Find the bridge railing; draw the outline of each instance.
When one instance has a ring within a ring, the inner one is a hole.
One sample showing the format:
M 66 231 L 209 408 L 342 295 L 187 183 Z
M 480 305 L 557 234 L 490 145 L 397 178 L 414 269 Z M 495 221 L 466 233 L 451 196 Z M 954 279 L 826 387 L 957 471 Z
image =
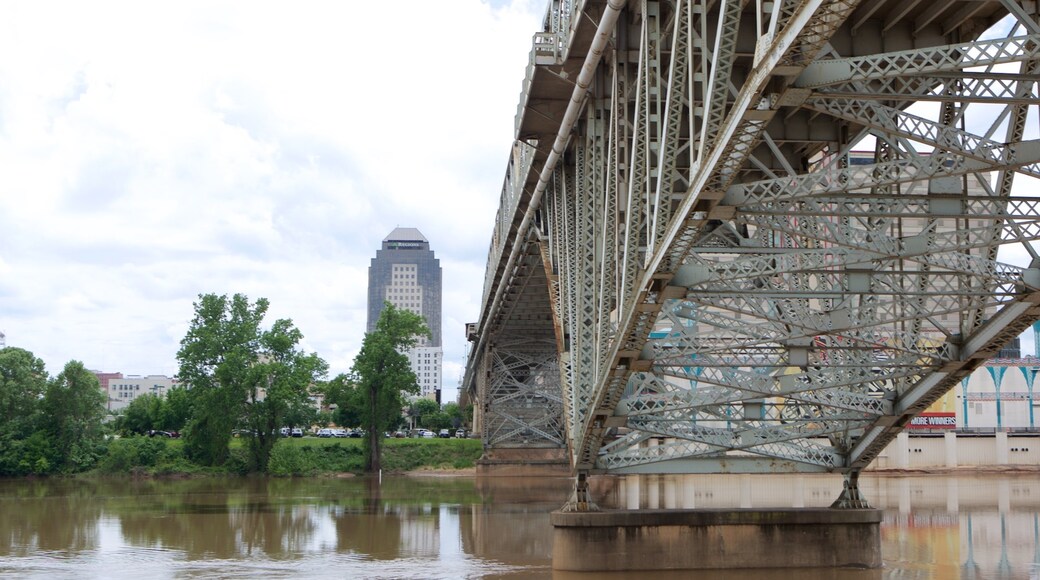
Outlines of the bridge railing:
M 531 48 L 515 116 L 514 131 L 515 138 L 519 138 L 519 131 L 534 75 L 535 67 L 559 64 L 565 57 L 573 23 L 585 0 L 553 0 L 548 3 L 541 30 L 533 35 Z
M 493 292 L 496 273 L 503 258 L 503 254 L 509 245 L 509 236 L 514 222 L 518 217 L 517 212 L 522 192 L 532 165 L 534 156 L 534 146 L 515 140 L 507 167 L 500 196 L 500 203 L 490 244 L 482 298 L 482 311 L 486 308 Z

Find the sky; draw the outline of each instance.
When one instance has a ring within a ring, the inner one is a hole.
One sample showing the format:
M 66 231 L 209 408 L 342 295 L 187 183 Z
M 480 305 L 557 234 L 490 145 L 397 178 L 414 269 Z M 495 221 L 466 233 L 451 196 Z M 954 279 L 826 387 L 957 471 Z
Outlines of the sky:
M 9 345 L 31 350 L 56 375 L 68 360 L 80 360 L 90 369 L 140 375 L 177 373 L 176 353 L 200 293 L 240 294 L 271 300 L 267 321 L 289 317 L 304 334 L 303 348 L 328 360 L 331 376 L 348 370 L 360 347 L 366 325 L 367 269 L 383 238 L 397 226 L 421 229 L 441 262 L 443 279 L 444 402 L 455 399 L 467 352 L 463 324 L 477 320 L 491 234 L 512 139 L 514 116 L 532 38 L 545 11 L 546 0 L 479 0 L 368 2 L 57 2 L 44 0 L 0 3 L 0 329 Z M 1024 352 L 1032 353 L 1032 336 L 1025 335 Z
M 91 369 L 128 374 L 177 374 L 176 353 L 200 293 L 242 294 L 271 301 L 266 321 L 289 317 L 304 334 L 302 348 L 327 360 L 332 375 L 348 371 L 361 345 L 366 325 L 367 269 L 383 238 L 397 226 L 419 228 L 439 258 L 443 277 L 444 401 L 454 400 L 467 350 L 463 324 L 477 320 L 492 228 L 512 140 L 514 116 L 532 38 L 545 11 L 545 0 L 401 0 L 394 2 L 6 2 L 0 5 L 0 329 L 9 345 L 33 351 L 54 375 L 71 359 Z

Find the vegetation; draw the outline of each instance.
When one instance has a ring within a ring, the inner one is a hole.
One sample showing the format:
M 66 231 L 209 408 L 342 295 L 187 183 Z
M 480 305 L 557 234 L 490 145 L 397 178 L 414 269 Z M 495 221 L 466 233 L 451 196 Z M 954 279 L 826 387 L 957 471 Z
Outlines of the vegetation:
M 429 430 L 438 431 L 445 429 L 457 429 L 472 422 L 472 405 L 462 409 L 457 403 L 451 402 L 447 403 L 442 407 L 438 407 L 435 401 L 427 399 L 420 399 L 409 405 L 408 414 L 413 417 L 418 426 Z
M 56 377 L 48 377 L 43 361 L 22 348 L 0 348 L 0 476 L 70 474 L 93 470 L 102 473 L 143 475 L 268 473 L 282 476 L 471 467 L 482 452 L 480 441 L 459 439 L 385 439 L 384 434 L 405 425 L 402 413 L 406 397 L 419 391 L 405 353 L 429 330 L 420 316 L 387 303 L 374 332 L 367 334 L 350 373 L 321 384 L 328 367 L 322 359 L 299 349 L 302 333 L 288 320 L 277 320 L 266 331 L 262 323 L 269 304 L 264 298 L 252 303 L 243 295 L 225 296 L 200 295 L 191 324 L 178 353 L 182 386 L 170 389 L 163 398 L 149 393 L 135 398 L 122 413 L 106 424 L 105 396 L 95 375 L 79 362 L 70 361 Z M 434 401 L 415 399 L 407 410 L 415 422 L 431 430 L 456 428 L 467 422 L 470 411 L 451 402 L 440 409 Z M 365 439 L 281 438 L 280 427 L 334 424 L 364 427 Z M 336 407 L 334 413 L 316 411 L 308 399 L 311 390 L 320 386 Z M 182 431 L 183 439 L 147 436 Z
M 270 303 L 262 298 L 251 305 L 245 295 L 237 294 L 231 297 L 206 294 L 195 305 L 195 316 L 177 354 L 181 381 L 191 386 L 192 412 L 185 430 L 185 449 L 189 458 L 202 465 L 221 466 L 229 457 L 228 445 L 233 429 L 243 426 L 252 436 L 248 438 L 250 458 L 256 470 L 265 471 L 281 427 L 293 416 L 299 421 L 309 420 L 302 410 L 308 405 L 309 387 L 327 372 L 327 364 L 315 354 L 306 354 L 297 347 L 303 336 L 290 320 L 282 319 L 275 321 L 270 330 L 262 330 L 261 325 Z
M 174 439 L 133 436 L 109 442 L 108 453 L 98 462 L 97 471 L 107 474 L 153 475 L 234 475 L 250 473 L 247 444 L 240 439 L 233 440 L 229 448 L 229 460 L 221 467 L 205 467 L 189 461 L 185 455 L 183 442 Z M 268 464 L 267 474 L 278 476 L 311 476 L 340 473 L 362 473 L 364 469 L 364 451 L 366 443 L 359 439 L 282 438 L 275 445 Z M 427 469 L 464 469 L 473 467 L 483 451 L 480 441 L 469 439 L 387 439 L 383 454 L 383 472 L 390 473 Z
M 176 432 L 182 431 L 191 415 L 191 396 L 188 390 L 182 387 L 173 387 L 163 396 L 148 393 L 134 398 L 113 423 L 114 430 L 122 435 L 145 434 L 153 431 Z
M 366 334 L 360 351 L 354 361 L 350 375 L 342 380 L 343 386 L 335 393 L 340 397 L 335 403 L 358 408 L 361 415 L 361 424 L 365 432 L 365 472 L 375 472 L 381 470 L 381 456 L 384 432 L 396 429 L 400 423 L 405 394 L 417 394 L 419 389 L 407 356 L 403 353 L 414 346 L 420 336 L 429 336 L 429 329 L 419 315 L 386 302 L 374 331 Z
M 105 401 L 96 377 L 76 361 L 70 361 L 56 378 L 48 378 L 44 363 L 30 352 L 19 348 L 9 347 L 0 350 L 0 476 L 71 473 L 89 469 L 104 452 L 102 420 L 105 414 Z

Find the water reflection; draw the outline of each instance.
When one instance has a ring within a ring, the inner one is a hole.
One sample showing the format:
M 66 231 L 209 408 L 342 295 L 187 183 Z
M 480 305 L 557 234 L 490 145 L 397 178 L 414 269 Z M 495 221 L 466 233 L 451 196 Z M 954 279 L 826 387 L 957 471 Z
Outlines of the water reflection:
M 1040 479 L 1035 474 L 1001 475 L 979 475 L 863 476 L 860 481 L 862 491 L 876 508 L 883 509 L 882 544 L 886 578 L 1019 578 L 1040 579 Z M 602 506 L 627 509 L 712 508 L 824 507 L 830 505 L 841 489 L 842 479 L 837 476 L 778 475 L 770 476 L 646 476 L 621 477 L 599 482 Z
M 333 565 L 366 577 L 474 577 L 521 573 L 549 574 L 551 535 L 548 531 L 548 512 L 562 504 L 571 484 L 565 479 L 536 481 L 531 485 L 476 485 L 473 478 L 359 478 L 299 480 L 251 478 L 172 481 L 0 481 L 0 575 L 45 576 L 56 571 L 96 572 L 107 577 L 138 577 L 144 569 L 156 577 L 256 575 L 315 572 Z
M 552 531 L 546 514 L 564 503 L 571 487 L 569 479 L 495 478 L 279 479 L 245 478 L 168 481 L 88 480 L 0 481 L 0 576 L 25 577 L 63 576 L 180 578 L 185 577 L 327 576 L 452 578 L 493 577 L 587 578 L 600 576 L 551 572 Z M 653 578 L 725 578 L 731 580 L 783 578 L 1040 578 L 1040 479 L 1033 475 L 884 477 L 874 475 L 860 480 L 866 496 L 885 513 L 882 528 L 884 571 L 802 570 L 658 573 Z M 817 507 L 829 505 L 840 488 L 841 478 L 792 476 L 631 476 L 595 480 L 592 487 L 598 503 L 609 508 Z M 613 575 L 618 578 L 648 578 L 641 573 Z

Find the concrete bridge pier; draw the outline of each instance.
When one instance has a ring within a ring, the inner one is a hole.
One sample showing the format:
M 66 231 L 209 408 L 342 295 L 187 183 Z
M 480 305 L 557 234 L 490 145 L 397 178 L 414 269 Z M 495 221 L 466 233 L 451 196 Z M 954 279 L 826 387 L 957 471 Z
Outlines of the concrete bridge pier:
M 847 474 L 841 495 L 830 508 L 644 509 L 600 510 L 589 496 L 585 478 L 578 476 L 572 501 L 550 515 L 554 527 L 553 550 L 553 569 L 561 571 L 605 571 L 833 568 L 844 567 L 874 569 L 882 567 L 880 529 L 881 511 L 869 507 L 857 488 L 858 473 Z

